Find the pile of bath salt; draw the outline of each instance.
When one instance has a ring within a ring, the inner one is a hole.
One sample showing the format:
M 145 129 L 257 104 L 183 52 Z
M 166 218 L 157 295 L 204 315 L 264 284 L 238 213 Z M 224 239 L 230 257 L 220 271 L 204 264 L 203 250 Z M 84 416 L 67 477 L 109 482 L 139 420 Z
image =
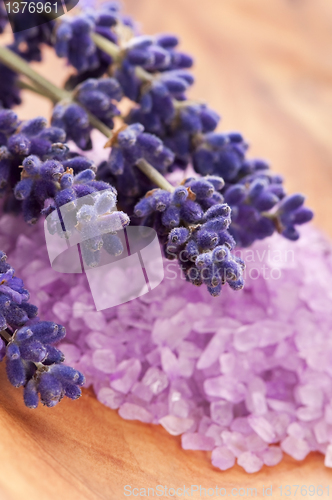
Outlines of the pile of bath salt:
M 60 322 L 67 327 L 67 341 L 60 346 L 66 356 L 66 361 L 82 371 L 102 403 L 118 411 L 123 418 L 162 425 L 171 435 L 181 435 L 183 449 L 192 450 L 212 450 L 212 464 L 224 471 L 237 463 L 250 473 L 260 470 L 264 463 L 270 467 L 281 461 L 284 452 L 301 461 L 311 450 L 325 454 L 325 465 L 332 468 L 332 326 L 331 299 L 332 261 L 331 246 L 320 233 L 312 228 L 304 228 L 301 239 L 294 244 L 277 235 L 241 253 L 247 265 L 245 290 L 235 292 L 225 286 L 220 297 L 212 298 L 203 287 L 197 288 L 185 282 L 174 262 L 165 262 L 165 279 L 156 289 L 130 302 L 100 312 L 96 311 L 85 275 L 60 274 L 51 269 L 45 246 L 42 224 L 32 230 L 6 215 L 0 221 L 0 245 L 7 246 L 9 260 L 31 293 L 31 302 L 39 306 L 41 318 Z

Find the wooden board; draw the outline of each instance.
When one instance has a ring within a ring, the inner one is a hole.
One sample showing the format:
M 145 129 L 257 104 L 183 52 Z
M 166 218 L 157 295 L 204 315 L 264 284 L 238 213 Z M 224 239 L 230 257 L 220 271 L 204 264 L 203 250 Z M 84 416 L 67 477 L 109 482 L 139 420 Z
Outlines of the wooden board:
M 252 145 L 252 155 L 270 159 L 274 170 L 286 175 L 289 192 L 302 191 L 308 195 L 308 204 L 316 210 L 316 224 L 332 235 L 331 201 L 332 187 L 332 4 L 324 0 L 187 0 L 127 0 L 123 2 L 128 13 L 140 20 L 145 33 L 172 32 L 181 34 L 183 49 L 196 55 L 195 74 L 198 82 L 191 92 L 192 97 L 205 100 L 223 115 L 221 130 L 240 130 Z M 54 409 L 41 408 L 36 411 L 27 410 L 23 405 L 21 390 L 16 390 L 8 384 L 3 365 L 0 369 L 1 388 L 0 397 L 0 500 L 115 499 L 124 498 L 124 485 L 141 488 L 154 488 L 158 485 L 176 488 L 198 484 L 206 488 L 224 487 L 230 497 L 232 488 L 257 488 L 257 497 L 262 497 L 262 487 L 273 486 L 273 498 L 281 498 L 278 486 L 290 484 L 327 486 L 331 482 L 332 472 L 324 467 L 322 455 L 313 454 L 300 464 L 287 457 L 275 468 L 264 467 L 258 474 L 248 475 L 238 466 L 223 473 L 211 466 L 209 453 L 185 451 L 181 449 L 179 438 L 170 436 L 160 427 L 122 420 L 116 413 L 101 405 L 88 390 L 78 402 L 64 401 Z M 56 83 L 63 81 L 67 70 L 63 61 L 54 58 L 50 50 L 45 50 L 45 63 L 33 65 Z M 50 105 L 41 99 L 25 92 L 25 103 L 19 110 L 21 118 L 30 118 L 37 114 L 49 116 Z M 326 488 L 323 496 L 314 495 L 310 498 L 328 498 Z M 191 498 L 202 498 L 197 491 Z

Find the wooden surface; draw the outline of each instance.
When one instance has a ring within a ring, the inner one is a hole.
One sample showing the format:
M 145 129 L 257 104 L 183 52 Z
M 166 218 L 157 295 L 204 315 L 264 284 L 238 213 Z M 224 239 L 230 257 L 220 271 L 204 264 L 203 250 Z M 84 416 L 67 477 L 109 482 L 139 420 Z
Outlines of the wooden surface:
M 126 0 L 124 4 L 128 13 L 140 20 L 145 33 L 172 32 L 181 34 L 183 48 L 197 57 L 195 72 L 197 83 L 191 93 L 194 98 L 208 99 L 209 104 L 224 115 L 221 130 L 240 130 L 252 145 L 251 154 L 269 159 L 274 170 L 286 175 L 288 191 L 302 191 L 308 195 L 308 204 L 316 210 L 316 224 L 332 235 L 331 201 L 332 187 L 332 3 L 326 0 L 163 0 Z M 262 497 L 262 487 L 273 485 L 273 498 L 281 498 L 278 486 L 287 484 L 328 485 L 332 477 L 332 471 L 324 468 L 322 455 L 311 455 L 302 464 L 286 457 L 278 467 L 265 467 L 258 474 L 247 475 L 237 466 L 224 473 L 211 467 L 209 453 L 183 451 L 180 446 L 180 439 L 170 436 L 160 427 L 121 420 L 117 413 L 104 407 L 87 391 L 78 402 L 64 401 L 52 410 L 45 408 L 32 411 L 23 407 L 21 391 L 10 387 L 1 366 L 0 419 L 0 500 L 112 499 L 124 498 L 124 485 L 145 488 L 166 484 L 168 488 L 196 484 L 206 487 L 226 487 L 228 497 L 233 487 L 257 488 L 258 497 Z M 35 67 L 59 84 L 63 80 L 66 70 L 62 61 L 56 60 L 48 50 L 45 63 Z M 44 101 L 28 94 L 19 114 L 28 119 L 37 113 L 49 115 L 50 106 Z

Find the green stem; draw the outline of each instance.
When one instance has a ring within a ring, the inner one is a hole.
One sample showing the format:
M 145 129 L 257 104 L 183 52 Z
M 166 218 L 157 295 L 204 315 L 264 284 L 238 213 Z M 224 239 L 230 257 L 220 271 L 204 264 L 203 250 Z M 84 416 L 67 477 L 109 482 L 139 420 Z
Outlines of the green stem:
M 161 174 L 151 165 L 144 159 L 140 159 L 136 164 L 139 169 L 155 184 L 161 188 L 167 191 L 172 192 L 174 191 L 174 186 L 171 185 L 162 174 Z
M 48 98 L 50 98 L 49 97 L 45 91 L 40 88 L 38 89 L 35 85 L 31 85 L 26 82 L 22 80 L 17 81 L 17 85 L 20 89 L 24 90 L 28 90 L 40 96 L 42 96 Z
M 98 48 L 99 48 L 106 53 L 112 57 L 114 62 L 118 61 L 118 60 L 120 56 L 121 49 L 115 44 L 102 36 L 96 33 L 92 33 L 90 36 Z

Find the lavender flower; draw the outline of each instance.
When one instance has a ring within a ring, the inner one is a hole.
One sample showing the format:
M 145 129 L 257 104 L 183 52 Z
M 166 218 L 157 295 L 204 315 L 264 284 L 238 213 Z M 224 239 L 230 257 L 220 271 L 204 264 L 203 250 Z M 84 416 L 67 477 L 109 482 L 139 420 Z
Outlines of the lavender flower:
M 243 262 L 231 254 L 230 250 L 234 248 L 235 242 L 228 230 L 231 221 L 230 216 L 231 210 L 229 206 L 223 203 L 223 198 L 220 191 L 224 184 L 223 179 L 218 177 L 206 177 L 201 179 L 189 178 L 172 193 L 159 189 L 152 191 L 135 206 L 135 216 L 143 218 L 142 224 L 154 226 L 161 240 L 164 244 L 165 256 L 169 259 L 177 258 L 187 280 L 198 286 L 203 284 L 207 285 L 209 293 L 214 296 L 219 295 L 223 286 L 227 281 L 233 289 L 241 289 L 243 285 L 242 271 L 244 266 Z
M 24 289 L 22 280 L 16 277 L 14 269 L 6 262 L 6 255 L 0 251 L 0 361 L 6 358 L 6 370 L 9 381 L 15 387 L 24 386 L 24 403 L 31 408 L 37 408 L 39 400 L 39 392 L 41 401 L 45 405 L 51 407 L 58 403 L 65 395 L 75 400 L 81 393 L 79 386 L 84 385 L 84 376 L 79 372 L 63 364 L 64 354 L 53 345 L 65 338 L 65 328 L 53 322 L 39 320 L 36 307 L 28 303 L 29 295 L 28 291 Z

